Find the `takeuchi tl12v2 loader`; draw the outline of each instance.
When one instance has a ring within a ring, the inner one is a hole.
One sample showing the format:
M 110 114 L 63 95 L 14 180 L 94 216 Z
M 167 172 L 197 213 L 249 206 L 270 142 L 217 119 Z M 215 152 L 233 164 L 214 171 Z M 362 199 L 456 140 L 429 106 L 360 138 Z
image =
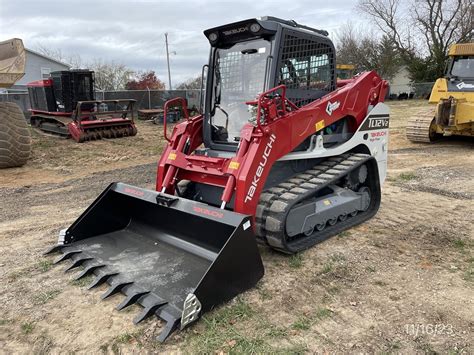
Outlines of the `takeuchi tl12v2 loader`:
M 143 308 L 135 323 L 154 314 L 167 322 L 158 339 L 163 341 L 178 327 L 182 329 L 197 320 L 201 314 L 253 287 L 265 274 L 257 243 L 288 254 L 300 252 L 344 230 L 367 220 L 376 214 L 381 200 L 381 186 L 386 176 L 389 110 L 383 102 L 388 84 L 374 72 L 364 72 L 336 90 L 335 49 L 326 32 L 272 17 L 263 17 L 229 24 L 203 31 L 211 46 L 209 64 L 203 67 L 207 74 L 205 95 L 202 101 L 202 115 L 188 117 L 185 101 L 180 97 L 165 103 L 164 135 L 168 143 L 158 163 L 156 192 L 122 183 L 112 183 L 72 225 L 60 233 L 59 242 L 47 252 L 62 251 L 59 261 L 70 259 L 68 270 L 82 265 L 84 269 L 77 277 L 95 274 L 91 288 L 106 282 L 110 286 L 103 298 L 122 291 L 125 297 L 118 310 L 138 302 Z M 166 130 L 166 113 L 180 102 L 183 106 L 185 121 L 176 125 L 170 137 Z

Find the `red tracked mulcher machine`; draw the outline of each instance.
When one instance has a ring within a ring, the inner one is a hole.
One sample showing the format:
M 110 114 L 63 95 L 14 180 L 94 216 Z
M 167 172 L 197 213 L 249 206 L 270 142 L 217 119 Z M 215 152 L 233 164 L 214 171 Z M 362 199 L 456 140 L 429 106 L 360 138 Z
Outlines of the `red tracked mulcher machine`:
M 96 275 L 91 287 L 106 283 L 110 286 L 103 299 L 119 291 L 127 296 L 117 309 L 136 303 L 144 307 L 136 322 L 154 314 L 167 322 L 159 338 L 163 340 L 176 328 L 185 328 L 207 311 L 254 286 L 264 273 L 257 243 L 288 254 L 300 252 L 332 236 L 367 220 L 376 214 L 380 204 L 382 184 L 386 176 L 389 110 L 384 101 L 388 84 L 374 72 L 365 72 L 337 87 L 335 71 L 335 49 L 326 32 L 276 18 L 267 17 L 238 22 L 204 31 L 211 45 L 209 61 L 205 94 L 200 115 L 189 118 L 184 98 L 172 99 L 165 104 L 164 131 L 168 142 L 158 163 L 156 187 L 154 191 L 119 183 L 112 183 L 77 220 L 60 234 L 58 243 L 50 250 L 64 253 L 57 261 L 70 260 L 69 270 L 79 266 L 85 267 L 77 278 L 90 274 Z M 171 137 L 166 134 L 166 114 L 178 103 L 182 103 L 185 120 L 174 127 Z
M 74 70 L 52 72 L 49 79 L 31 82 L 27 84 L 29 93 L 31 109 L 31 116 L 30 121 L 32 126 L 45 132 L 67 137 L 71 137 L 77 142 L 81 142 L 104 138 L 116 138 L 136 135 L 137 131 L 134 121 L 134 106 L 135 100 L 130 99 L 112 100 L 94 100 L 94 71 L 80 69 Z

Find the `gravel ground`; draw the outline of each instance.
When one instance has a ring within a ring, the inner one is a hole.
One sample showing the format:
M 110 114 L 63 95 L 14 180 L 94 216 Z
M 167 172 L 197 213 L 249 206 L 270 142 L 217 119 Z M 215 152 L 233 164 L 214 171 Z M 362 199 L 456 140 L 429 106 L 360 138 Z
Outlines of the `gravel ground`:
M 423 106 L 424 102 L 390 102 L 392 110 L 388 178 L 384 186 L 380 211 L 372 220 L 349 230 L 297 256 L 289 257 L 260 247 L 266 273 L 255 289 L 205 315 L 197 324 L 171 337 L 167 343 L 159 344 L 154 341 L 163 324 L 157 319 L 150 319 L 137 326 L 130 321 L 139 310 L 138 306 L 119 312 L 113 309 L 124 297 L 118 294 L 105 301 L 99 300 L 106 287 L 88 291 L 85 287 L 90 281 L 72 281 L 77 272 L 63 273 L 63 267 L 52 266 L 53 257 L 44 257 L 40 254 L 56 240 L 58 230 L 70 224 L 110 182 L 121 181 L 142 187 L 153 188 L 156 170 L 156 159 L 162 147 L 160 127 L 140 121 L 138 137 L 89 143 L 81 145 L 34 133 L 34 157 L 27 167 L 0 171 L 0 283 L 5 286 L 0 289 L 0 347 L 4 353 L 46 353 L 219 352 L 323 352 L 474 353 L 474 307 L 474 239 L 472 214 L 474 159 L 472 140 L 445 140 L 434 145 L 412 144 L 405 139 L 405 122 L 413 108 Z

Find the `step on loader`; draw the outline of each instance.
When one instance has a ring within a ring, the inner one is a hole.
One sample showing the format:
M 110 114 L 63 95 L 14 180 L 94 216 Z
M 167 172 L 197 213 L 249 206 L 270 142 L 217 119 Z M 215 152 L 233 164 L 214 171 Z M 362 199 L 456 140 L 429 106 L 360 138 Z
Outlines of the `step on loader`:
M 106 283 L 109 287 L 103 298 L 121 291 L 125 296 L 118 310 L 136 302 L 144 308 L 136 323 L 154 314 L 167 322 L 159 338 L 162 342 L 177 328 L 183 329 L 195 321 L 205 312 L 253 287 L 265 274 L 257 244 L 289 254 L 297 253 L 374 216 L 379 208 L 382 184 L 386 175 L 389 111 L 383 102 L 388 85 L 374 72 L 365 72 L 336 87 L 335 49 L 326 32 L 274 17 L 265 17 L 224 25 L 204 32 L 211 45 L 209 64 L 202 68 L 207 78 L 205 94 L 201 101 L 201 115 L 188 117 L 185 99 L 172 99 L 165 104 L 163 126 L 167 143 L 158 165 L 155 191 L 119 183 L 112 183 L 71 226 L 60 233 L 59 241 L 50 251 L 63 253 L 57 261 L 70 260 L 68 270 L 82 266 L 78 279 L 90 273 L 96 276 L 90 287 Z M 169 137 L 166 125 L 169 108 L 181 104 L 185 120 L 176 125 Z

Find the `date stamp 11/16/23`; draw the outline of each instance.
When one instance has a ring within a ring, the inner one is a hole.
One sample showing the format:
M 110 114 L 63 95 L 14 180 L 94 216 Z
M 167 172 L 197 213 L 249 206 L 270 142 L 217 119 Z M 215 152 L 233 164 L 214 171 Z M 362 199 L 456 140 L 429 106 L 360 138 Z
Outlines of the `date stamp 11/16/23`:
M 448 335 L 452 335 L 456 332 L 451 324 L 445 324 L 439 323 L 441 324 L 405 324 L 404 329 L 406 334 L 414 336 L 429 335 L 427 336 Z

